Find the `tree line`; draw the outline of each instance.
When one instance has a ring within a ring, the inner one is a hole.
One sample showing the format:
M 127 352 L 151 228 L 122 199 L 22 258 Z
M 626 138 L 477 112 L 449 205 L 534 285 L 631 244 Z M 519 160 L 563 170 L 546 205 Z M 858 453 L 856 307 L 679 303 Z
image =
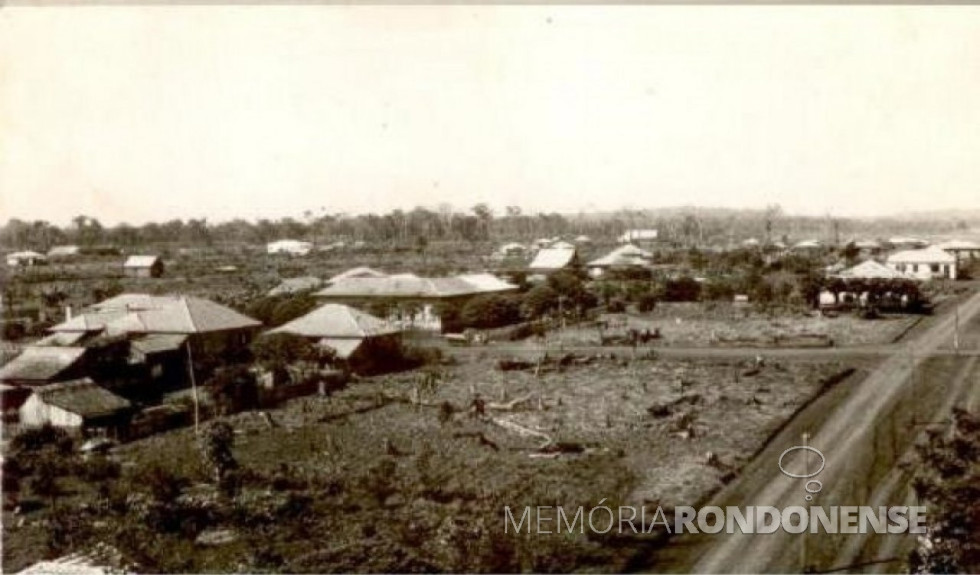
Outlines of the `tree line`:
M 121 248 L 165 244 L 196 245 L 263 243 L 285 238 L 311 241 L 320 244 L 341 241 L 414 245 L 421 241 L 530 241 L 538 238 L 586 236 L 598 241 L 611 241 L 628 229 L 657 229 L 665 240 L 686 247 L 721 245 L 753 237 L 763 241 L 795 240 L 813 238 L 832 243 L 843 242 L 848 238 L 892 234 L 952 233 L 970 227 L 966 221 L 943 219 L 932 220 L 856 219 L 788 215 L 777 204 L 762 210 L 735 210 L 691 208 L 656 210 L 625 209 L 612 212 L 567 214 L 551 213 L 526 213 L 518 206 L 509 206 L 496 213 L 484 202 L 459 211 L 446 203 L 436 208 L 417 207 L 409 211 L 395 210 L 381 214 L 359 214 L 329 213 L 327 209 L 307 210 L 301 216 L 251 221 L 240 219 L 216 223 L 203 219 L 176 219 L 164 222 L 152 222 L 137 226 L 124 223 L 106 227 L 95 217 L 84 215 L 75 216 L 68 226 L 59 226 L 43 220 L 28 221 L 15 218 L 0 227 L 0 246 L 9 249 L 45 250 L 55 245 L 72 244 L 89 247 L 110 245 Z

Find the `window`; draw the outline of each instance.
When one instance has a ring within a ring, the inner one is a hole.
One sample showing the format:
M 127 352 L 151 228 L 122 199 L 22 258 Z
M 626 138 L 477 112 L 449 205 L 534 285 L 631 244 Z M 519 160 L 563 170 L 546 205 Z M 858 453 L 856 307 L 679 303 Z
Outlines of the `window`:
M 917 273 L 919 271 L 918 268 L 918 264 L 912 264 L 912 271 L 913 273 Z
M 940 269 L 940 264 L 931 264 L 930 267 L 932 273 L 939 273 Z

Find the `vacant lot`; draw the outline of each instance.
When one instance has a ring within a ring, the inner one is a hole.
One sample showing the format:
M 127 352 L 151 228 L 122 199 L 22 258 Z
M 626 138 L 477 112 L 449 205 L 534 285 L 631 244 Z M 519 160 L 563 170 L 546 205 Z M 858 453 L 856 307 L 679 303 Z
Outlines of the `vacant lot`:
M 654 311 L 646 314 L 611 314 L 605 318 L 610 321 L 610 333 L 620 333 L 629 328 L 654 330 L 659 329 L 662 336 L 659 345 L 706 346 L 735 341 L 754 342 L 770 342 L 777 338 L 788 338 L 804 335 L 828 336 L 837 346 L 885 344 L 890 343 L 918 320 L 920 316 L 892 315 L 873 320 L 866 320 L 854 315 L 844 314 L 837 317 L 826 317 L 818 314 L 788 313 L 773 315 L 756 312 L 750 306 L 738 307 L 726 304 L 696 303 L 660 303 Z M 571 343 L 597 344 L 600 339 L 596 329 L 569 329 L 564 340 Z
M 114 456 L 123 464 L 123 477 L 97 487 L 72 482 L 61 504 L 98 506 L 117 489 L 127 492 L 116 516 L 97 515 L 87 538 L 68 547 L 104 540 L 114 541 L 149 570 L 188 571 L 285 571 L 296 572 L 453 570 L 616 571 L 621 549 L 583 534 L 524 537 L 504 533 L 503 508 L 529 505 L 594 506 L 604 497 L 607 504 L 692 505 L 732 476 L 786 418 L 845 366 L 804 362 L 755 366 L 724 362 L 594 359 L 590 362 L 540 374 L 497 371 L 489 359 L 448 367 L 427 386 L 417 372 L 362 380 L 328 398 L 305 398 L 267 414 L 243 413 L 227 419 L 236 430 L 234 453 L 245 475 L 241 492 L 231 501 L 215 499 L 190 428 L 123 445 Z M 158 466 L 189 481 L 178 501 L 212 498 L 207 513 L 151 533 L 147 519 L 130 508 L 147 487 L 138 471 Z M 51 513 L 48 503 L 20 518 L 5 517 L 4 565 L 14 571 L 46 554 L 66 550 L 42 523 Z M 232 539 L 218 546 L 193 543 L 203 530 L 231 529 Z M 483 416 L 472 406 L 477 397 L 485 403 Z

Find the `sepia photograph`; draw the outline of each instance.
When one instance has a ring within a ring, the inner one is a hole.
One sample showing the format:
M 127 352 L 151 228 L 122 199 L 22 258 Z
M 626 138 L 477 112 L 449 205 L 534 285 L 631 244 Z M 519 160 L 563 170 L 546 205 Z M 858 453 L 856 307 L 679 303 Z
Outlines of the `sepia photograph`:
M 980 5 L 875 5 L 682 2 L 673 4 L 384 3 L 118 0 L 0 0 L 0 573 L 50 575 L 286 573 L 979 573 L 980 561 Z

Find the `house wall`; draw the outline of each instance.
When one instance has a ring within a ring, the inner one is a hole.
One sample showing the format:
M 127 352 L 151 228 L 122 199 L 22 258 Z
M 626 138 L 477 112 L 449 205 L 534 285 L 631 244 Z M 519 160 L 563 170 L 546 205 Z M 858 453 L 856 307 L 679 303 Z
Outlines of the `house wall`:
M 19 411 L 21 424 L 27 426 L 42 426 L 47 423 L 57 427 L 72 428 L 80 429 L 83 423 L 82 417 L 55 406 L 44 403 L 37 394 L 32 394 L 21 407 Z
M 258 329 L 251 328 L 247 329 L 229 330 L 217 332 L 194 334 L 189 338 L 193 354 L 221 355 L 247 348 L 255 337 Z
M 942 278 L 947 278 L 955 280 L 957 276 L 956 263 L 911 263 L 887 262 L 886 265 L 895 270 L 909 274 L 918 279 L 923 280 Z

